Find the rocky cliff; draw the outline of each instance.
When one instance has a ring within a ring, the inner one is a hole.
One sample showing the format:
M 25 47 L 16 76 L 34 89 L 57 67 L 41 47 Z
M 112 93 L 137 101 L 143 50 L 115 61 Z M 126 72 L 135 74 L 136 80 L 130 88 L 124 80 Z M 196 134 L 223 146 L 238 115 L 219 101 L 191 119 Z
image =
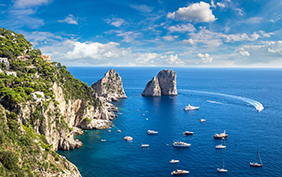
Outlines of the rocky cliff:
M 157 76 L 153 77 L 153 79 L 147 83 L 147 84 L 142 94 L 142 96 L 152 96 L 171 95 L 177 95 L 176 82 L 176 73 L 172 70 L 163 70 L 159 72 Z
M 93 83 L 91 87 L 92 87 L 100 98 L 100 99 L 104 99 L 107 102 L 117 101 L 122 98 L 127 98 L 127 96 L 126 96 L 123 88 L 123 84 L 120 75 L 113 69 L 109 69 L 111 70 L 107 71 L 103 78 L 98 81 L 95 83 Z

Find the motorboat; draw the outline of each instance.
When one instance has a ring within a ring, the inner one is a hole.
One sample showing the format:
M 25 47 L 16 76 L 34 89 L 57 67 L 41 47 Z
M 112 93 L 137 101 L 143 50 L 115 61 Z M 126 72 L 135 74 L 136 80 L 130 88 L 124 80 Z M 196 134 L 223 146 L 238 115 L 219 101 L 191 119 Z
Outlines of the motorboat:
M 143 144 L 142 143 L 141 148 L 145 148 L 149 147 L 149 144 Z
M 217 144 L 216 149 L 225 149 L 227 147 L 221 144 L 219 145 L 218 146 Z
M 179 163 L 179 160 L 175 160 L 173 159 L 169 161 L 171 164 L 175 163 Z
M 198 110 L 199 108 L 200 107 L 191 106 L 189 103 L 188 106 L 187 106 L 183 109 L 186 111 Z
M 178 147 L 187 147 L 191 146 L 191 144 L 179 141 L 176 142 L 175 143 L 174 141 L 173 146 Z
M 111 130 L 108 130 L 108 132 L 111 132 Z
M 227 173 L 228 171 L 228 170 L 224 168 L 224 158 L 223 161 L 223 167 L 221 168 L 217 168 L 217 171 L 220 173 Z
M 106 142 L 106 139 L 101 139 L 101 142 Z
M 148 135 L 157 135 L 159 133 L 157 131 L 149 130 L 147 132 Z
M 216 139 L 222 139 L 225 138 L 223 139 L 228 138 L 228 133 L 227 135 L 224 129 L 224 132 L 219 134 L 215 134 L 214 137 Z
M 183 133 L 184 136 L 189 135 L 193 135 L 194 132 L 186 131 Z
M 183 170 L 177 170 L 179 169 L 176 170 L 172 172 L 171 171 L 171 175 L 176 175 L 189 174 L 189 171 Z
M 117 133 L 120 133 L 121 131 L 122 130 L 117 130 Z
M 201 123 L 207 121 L 204 119 L 200 119 L 200 121 Z
M 128 141 L 132 141 L 133 139 L 133 138 L 129 136 L 125 136 L 124 139 L 124 140 Z
M 259 152 L 258 150 L 257 153 L 257 162 L 252 162 L 254 163 L 250 162 L 250 166 L 255 167 L 262 167 L 263 165 Z

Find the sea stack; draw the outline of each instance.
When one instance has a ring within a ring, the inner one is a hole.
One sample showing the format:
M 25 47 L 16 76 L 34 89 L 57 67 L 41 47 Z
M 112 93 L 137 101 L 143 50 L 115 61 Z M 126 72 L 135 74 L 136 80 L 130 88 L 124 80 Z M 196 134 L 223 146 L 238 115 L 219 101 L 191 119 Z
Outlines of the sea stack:
M 172 70 L 163 70 L 159 72 L 157 76 L 153 77 L 153 79 L 147 83 L 147 84 L 142 94 L 142 96 L 152 96 L 171 95 L 177 95 L 176 82 L 176 73 Z
M 127 98 L 127 96 L 126 96 L 123 88 L 123 84 L 120 75 L 113 69 L 109 69 L 111 70 L 107 71 L 103 78 L 98 81 L 95 83 L 93 83 L 91 87 L 94 89 L 96 94 L 100 97 L 104 97 L 108 102 L 117 101 L 122 98 Z

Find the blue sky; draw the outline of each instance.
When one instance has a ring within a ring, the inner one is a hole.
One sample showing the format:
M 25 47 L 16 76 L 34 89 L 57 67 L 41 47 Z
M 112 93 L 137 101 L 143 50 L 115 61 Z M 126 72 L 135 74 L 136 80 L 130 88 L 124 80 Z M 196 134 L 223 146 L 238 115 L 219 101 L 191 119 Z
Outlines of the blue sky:
M 31 41 L 35 48 L 40 48 L 43 53 L 51 56 L 53 60 L 58 61 L 68 66 L 164 66 L 219 67 L 282 67 L 282 0 L 243 0 L 239 1 L 231 0 L 196 1 L 174 0 L 122 0 L 84 0 L 80 1 L 74 0 L 0 0 L 0 26 L 25 35 L 27 39 Z

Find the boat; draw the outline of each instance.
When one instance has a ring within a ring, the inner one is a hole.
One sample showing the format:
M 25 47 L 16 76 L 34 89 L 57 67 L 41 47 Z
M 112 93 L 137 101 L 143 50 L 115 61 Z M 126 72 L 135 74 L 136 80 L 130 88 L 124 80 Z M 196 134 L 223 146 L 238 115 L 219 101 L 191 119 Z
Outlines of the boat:
M 221 139 L 221 144 L 216 146 L 216 149 L 225 149 L 226 147 L 226 145 L 223 145 L 222 141 Z M 221 138 L 224 139 L 226 138 Z
M 157 135 L 159 133 L 157 131 L 149 130 L 147 132 L 148 135 Z
M 143 144 L 142 143 L 141 148 L 145 148 L 149 147 L 149 144 Z
M 179 160 L 175 160 L 173 159 L 169 161 L 171 164 L 175 163 L 179 163 Z
M 221 173 L 227 173 L 228 170 L 226 169 L 224 169 L 224 158 L 223 161 L 223 167 L 221 168 L 217 168 L 217 171 Z
M 137 110 L 137 112 L 140 112 L 140 110 Z
M 124 140 L 128 141 L 132 141 L 133 139 L 133 138 L 129 136 L 125 136 L 124 139 Z
M 203 119 L 200 119 L 200 122 L 205 122 L 207 120 Z
M 117 133 L 120 133 L 121 131 L 122 130 L 117 130 Z
M 188 106 L 187 106 L 183 109 L 186 111 L 198 110 L 199 108 L 200 107 L 191 106 L 189 103 Z
M 142 114 L 142 116 L 145 116 L 145 114 Z
M 184 136 L 189 135 L 193 135 L 194 132 L 186 131 L 183 133 Z
M 215 139 L 219 139 L 228 138 L 228 133 L 227 135 L 224 129 L 224 132 L 219 134 L 215 134 L 214 137 Z
M 108 132 L 111 132 L 111 130 L 108 130 Z
M 171 175 L 176 175 L 189 174 L 189 171 L 183 170 L 177 170 L 179 169 L 176 170 L 172 172 L 171 171 Z
M 250 162 L 250 166 L 255 167 L 262 167 L 263 165 L 262 161 L 260 157 L 259 151 L 257 149 L 257 162 L 251 163 L 253 162 Z
M 106 140 L 105 139 L 101 139 L 101 142 L 106 142 Z
M 179 141 L 176 142 L 175 143 L 174 141 L 173 146 L 178 147 L 187 147 L 191 146 L 191 144 Z

